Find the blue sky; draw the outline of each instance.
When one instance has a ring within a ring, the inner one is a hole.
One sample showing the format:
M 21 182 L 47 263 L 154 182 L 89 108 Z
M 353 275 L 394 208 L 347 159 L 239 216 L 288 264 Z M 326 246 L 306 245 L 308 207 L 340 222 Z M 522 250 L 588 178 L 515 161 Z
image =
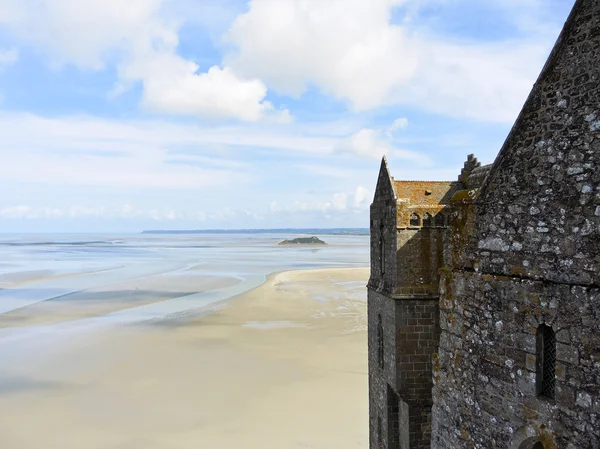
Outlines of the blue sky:
M 0 0 L 0 176 L 0 232 L 134 232 L 149 229 L 263 228 L 282 227 L 366 227 L 380 160 L 385 153 L 395 179 L 454 180 L 467 154 L 474 153 L 485 164 L 493 161 L 542 66 L 572 6 L 573 0 L 178 0 Z

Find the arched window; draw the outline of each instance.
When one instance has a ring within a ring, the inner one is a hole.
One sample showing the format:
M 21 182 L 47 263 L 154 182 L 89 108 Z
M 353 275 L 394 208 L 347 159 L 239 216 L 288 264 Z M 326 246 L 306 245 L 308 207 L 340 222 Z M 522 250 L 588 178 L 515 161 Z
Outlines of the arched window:
M 420 226 L 420 218 L 418 214 L 414 213 L 412 213 L 410 217 L 410 226 L 412 227 L 416 227 Z
M 433 224 L 433 218 L 431 214 L 427 213 L 425 213 L 423 217 L 423 227 L 431 227 Z
M 542 323 L 537 329 L 536 344 L 536 387 L 537 395 L 549 398 L 554 399 L 555 395 L 556 371 L 556 342 L 555 333 L 552 328 Z
M 438 227 L 444 227 L 445 225 L 445 218 L 443 213 L 438 213 L 435 217 L 435 226 Z
M 377 344 L 378 364 L 381 369 L 385 368 L 384 367 L 384 354 L 383 327 L 381 314 L 378 315 L 377 336 Z

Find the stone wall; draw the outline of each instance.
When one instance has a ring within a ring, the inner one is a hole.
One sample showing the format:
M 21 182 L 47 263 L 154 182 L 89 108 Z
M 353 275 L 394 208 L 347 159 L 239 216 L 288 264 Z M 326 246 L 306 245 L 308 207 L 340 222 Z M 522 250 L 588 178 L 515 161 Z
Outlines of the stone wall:
M 397 274 L 395 297 L 406 297 L 411 298 L 424 297 L 437 298 L 439 287 L 439 268 L 443 266 L 444 241 L 446 232 L 445 228 L 433 228 L 407 229 L 401 229 L 397 230 L 396 270 Z
M 371 449 L 378 449 L 378 417 L 381 421 L 382 447 L 386 449 L 398 449 L 402 448 L 425 449 L 430 447 L 431 428 L 432 354 L 437 350 L 439 337 L 439 315 L 437 299 L 394 300 L 382 294 L 369 290 L 368 295 L 368 342 L 369 364 L 370 444 Z M 383 369 L 379 364 L 378 327 L 381 318 L 383 333 Z M 390 388 L 396 396 L 390 395 Z M 389 402 L 394 399 L 396 403 Z
M 538 441 L 547 449 L 600 448 L 600 169 L 600 0 L 577 0 L 553 51 L 479 192 L 463 191 L 458 196 L 452 226 L 447 268 L 443 270 L 440 288 L 441 333 L 439 355 L 434 365 L 433 448 L 502 448 L 521 449 L 523 441 Z M 556 391 L 553 399 L 539 396 L 536 375 L 539 354 L 536 332 L 541 324 L 551 327 L 556 336 Z
M 563 448 L 600 448 L 600 295 L 600 289 L 468 272 L 448 272 L 443 275 L 440 304 L 440 323 L 442 330 L 439 358 L 434 369 L 434 448 L 517 448 L 523 435 L 537 435 L 546 449 Z M 554 400 L 536 396 L 536 330 L 541 323 L 549 324 L 556 332 L 556 395 Z
M 578 0 L 541 74 L 491 170 L 478 202 L 479 268 L 485 272 L 509 275 L 516 274 L 532 278 L 584 285 L 600 285 L 600 169 L 600 49 L 600 0 Z
M 389 445 L 386 436 L 391 425 L 388 418 L 388 405 L 387 394 L 388 386 L 396 388 L 396 333 L 395 329 L 396 313 L 396 303 L 387 296 L 369 289 L 367 303 L 368 325 L 369 388 L 370 449 L 378 449 L 380 440 L 384 449 L 397 449 Z M 383 368 L 379 365 L 378 342 L 378 334 L 379 318 L 381 316 L 383 332 L 383 347 L 384 361 Z M 378 418 L 380 422 L 382 435 L 378 435 Z
M 438 299 L 430 299 L 396 300 L 396 364 L 398 394 L 407 406 L 408 418 L 409 448 L 414 449 L 429 449 L 431 437 L 432 374 L 432 357 L 438 348 L 440 332 Z
M 391 220 L 396 238 L 392 240 L 396 246 L 391 250 L 386 247 L 385 252 L 393 256 L 386 259 L 391 266 L 386 266 L 384 277 L 391 272 L 395 278 L 395 290 L 391 291 L 386 288 L 390 283 L 377 281 L 381 261 L 379 237 L 372 238 L 371 258 L 373 271 L 368 294 L 369 377 L 371 448 L 376 449 L 380 441 L 384 449 L 398 449 L 403 448 L 424 449 L 430 447 L 431 428 L 432 354 L 437 351 L 439 336 L 438 286 L 439 282 L 438 270 L 443 261 L 445 228 L 395 229 L 395 221 Z M 387 234 L 388 203 L 380 199 L 371 206 L 372 237 L 382 230 Z M 383 368 L 379 365 L 379 319 L 383 330 L 384 353 Z

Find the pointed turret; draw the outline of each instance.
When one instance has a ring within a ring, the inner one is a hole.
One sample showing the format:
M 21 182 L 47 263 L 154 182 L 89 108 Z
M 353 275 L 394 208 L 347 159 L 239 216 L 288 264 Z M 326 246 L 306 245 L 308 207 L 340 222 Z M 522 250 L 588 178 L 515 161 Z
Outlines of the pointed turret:
M 391 200 L 395 199 L 395 194 L 393 186 L 393 179 L 390 174 L 387 162 L 385 155 L 384 155 L 381 162 L 378 179 L 375 191 L 373 203 L 374 202 L 385 200 Z

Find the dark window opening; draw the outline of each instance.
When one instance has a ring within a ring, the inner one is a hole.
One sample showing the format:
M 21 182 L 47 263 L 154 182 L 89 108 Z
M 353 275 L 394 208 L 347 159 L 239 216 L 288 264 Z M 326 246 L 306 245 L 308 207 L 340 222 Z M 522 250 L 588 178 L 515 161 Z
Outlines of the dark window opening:
M 410 215 L 410 226 L 412 227 L 416 227 L 420 226 L 420 218 L 418 214 L 414 213 Z
M 431 214 L 427 213 L 425 213 L 423 219 L 423 226 L 426 227 L 431 227 L 433 224 L 433 218 Z
M 378 315 L 377 336 L 377 344 L 378 364 L 379 368 L 384 369 L 384 354 L 383 327 L 381 314 Z
M 435 217 L 435 226 L 438 227 L 444 227 L 445 225 L 445 219 L 444 214 L 440 213 L 438 213 Z
M 556 342 L 555 333 L 552 328 L 544 324 L 538 326 L 536 342 L 536 385 L 537 395 L 553 399 L 555 398 L 556 370 Z

